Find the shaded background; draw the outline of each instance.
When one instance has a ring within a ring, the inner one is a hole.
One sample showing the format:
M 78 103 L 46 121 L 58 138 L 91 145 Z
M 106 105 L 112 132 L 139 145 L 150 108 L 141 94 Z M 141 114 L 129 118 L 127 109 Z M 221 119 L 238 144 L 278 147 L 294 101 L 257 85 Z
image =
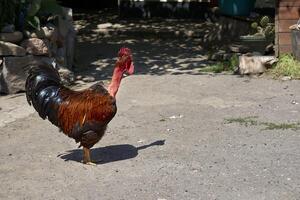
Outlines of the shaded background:
M 76 9 L 95 9 L 112 8 L 117 8 L 118 6 L 118 2 L 117 0 L 101 1 L 94 1 L 90 0 L 86 1 L 78 0 L 62 0 L 59 2 L 62 2 L 62 5 Z

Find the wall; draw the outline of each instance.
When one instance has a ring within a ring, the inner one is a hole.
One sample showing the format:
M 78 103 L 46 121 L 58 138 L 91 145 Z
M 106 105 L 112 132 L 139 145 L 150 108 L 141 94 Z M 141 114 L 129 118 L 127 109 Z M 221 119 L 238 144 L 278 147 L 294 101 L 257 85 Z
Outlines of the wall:
M 255 7 L 258 8 L 275 8 L 275 0 L 256 0 L 256 4 Z
M 291 38 L 291 33 L 289 29 L 290 26 L 297 23 L 297 22 L 300 18 L 300 1 L 298 0 L 277 0 L 275 23 L 276 27 L 276 40 L 275 38 L 276 51 L 277 55 L 279 55 L 285 53 L 291 53 L 292 51 Z

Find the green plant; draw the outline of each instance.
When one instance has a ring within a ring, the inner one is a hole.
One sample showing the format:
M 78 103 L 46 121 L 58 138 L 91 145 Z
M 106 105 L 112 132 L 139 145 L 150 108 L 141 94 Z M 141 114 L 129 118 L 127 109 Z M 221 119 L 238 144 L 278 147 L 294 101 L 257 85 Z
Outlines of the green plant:
M 61 15 L 62 13 L 62 7 L 58 4 L 56 0 L 26 0 L 26 2 L 28 6 L 28 10 L 26 18 L 26 25 L 38 30 L 40 29 L 41 20 L 39 19 L 43 16 L 54 15 Z
M 56 0 L 0 0 L 0 29 L 7 24 L 14 24 L 17 28 L 20 24 L 18 23 L 24 23 L 26 29 L 35 29 L 39 30 L 41 25 L 41 18 L 46 18 L 50 16 L 62 15 L 63 11 L 61 7 Z M 21 17 L 25 17 L 24 21 Z
M 234 70 L 238 67 L 239 61 L 239 57 L 235 54 L 234 53 L 228 61 L 218 62 L 214 64 L 200 69 L 199 71 L 202 72 L 207 72 L 220 73 L 224 71 L 228 71 L 231 72 L 236 71 Z
M 225 124 L 229 124 L 236 123 L 240 125 L 242 125 L 246 127 L 253 126 L 263 126 L 265 127 L 261 130 L 287 130 L 289 129 L 295 131 L 300 130 L 300 122 L 288 123 L 281 123 L 263 122 L 259 122 L 257 116 L 249 116 L 251 117 L 247 117 L 229 118 L 225 119 Z
M 224 71 L 225 71 L 225 67 L 223 63 L 219 62 L 218 63 L 202 68 L 198 71 L 203 72 L 209 72 L 216 73 L 220 73 Z
M 270 23 L 270 20 L 268 16 L 263 16 L 260 20 L 259 22 L 253 22 L 251 25 L 253 35 L 251 36 L 262 37 L 268 40 L 273 41 L 275 37 L 275 27 L 273 23 Z
M 281 56 L 280 55 L 279 60 L 275 66 L 270 71 L 274 78 L 279 78 L 285 76 L 289 76 L 293 79 L 300 79 L 300 62 L 295 59 L 291 54 L 285 54 Z
M 243 117 L 235 118 L 231 118 L 225 119 L 225 122 L 226 124 L 237 123 L 240 125 L 243 125 L 247 127 L 250 126 L 257 126 L 258 124 L 257 118 L 259 117 L 255 116 L 249 116 L 251 117 L 247 117 L 241 118 Z
M 228 70 L 233 71 L 238 67 L 239 63 L 239 56 L 237 54 L 233 54 L 233 56 L 229 59 L 228 64 Z
M 290 129 L 295 131 L 300 130 L 300 125 L 299 121 L 298 123 L 279 123 L 279 124 L 267 122 L 263 122 L 260 124 L 265 126 L 266 127 L 262 130 L 286 130 Z

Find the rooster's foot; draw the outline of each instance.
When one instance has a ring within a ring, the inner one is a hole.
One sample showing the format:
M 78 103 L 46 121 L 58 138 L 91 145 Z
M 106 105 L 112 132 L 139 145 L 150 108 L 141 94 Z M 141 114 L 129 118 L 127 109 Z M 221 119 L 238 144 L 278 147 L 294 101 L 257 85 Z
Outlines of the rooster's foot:
M 94 166 L 98 165 L 97 164 L 93 162 L 87 162 L 83 164 Z
M 86 161 L 82 160 L 81 162 L 84 164 L 91 165 L 96 165 L 104 160 L 96 160 Z
M 97 161 L 91 159 L 90 150 L 90 149 L 84 147 L 83 150 L 84 154 L 83 155 L 83 163 L 88 165 L 92 165 L 95 166 L 97 162 L 98 163 L 102 161 L 101 160 L 97 160 Z

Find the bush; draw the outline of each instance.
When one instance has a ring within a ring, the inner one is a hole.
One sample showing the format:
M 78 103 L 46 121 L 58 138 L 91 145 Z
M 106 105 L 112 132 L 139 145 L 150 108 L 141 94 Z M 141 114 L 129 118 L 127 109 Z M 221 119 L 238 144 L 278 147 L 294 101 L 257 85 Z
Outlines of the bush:
M 291 54 L 286 54 L 279 57 L 279 61 L 278 62 L 272 70 L 271 68 L 271 74 L 272 74 L 274 78 L 279 78 L 285 76 L 289 76 L 293 79 L 300 79 L 300 62 L 295 59 Z
M 210 66 L 200 69 L 200 72 L 207 72 L 220 73 L 224 71 L 233 72 L 238 67 L 239 63 L 239 57 L 235 54 L 227 61 L 219 62 Z
M 50 16 L 61 15 L 63 10 L 61 6 L 57 2 L 56 0 L 0 0 L 0 30 L 4 26 L 10 24 L 14 24 L 17 28 L 19 30 L 23 31 L 23 29 L 40 29 L 41 23 L 41 18 L 46 18 L 46 19 Z

